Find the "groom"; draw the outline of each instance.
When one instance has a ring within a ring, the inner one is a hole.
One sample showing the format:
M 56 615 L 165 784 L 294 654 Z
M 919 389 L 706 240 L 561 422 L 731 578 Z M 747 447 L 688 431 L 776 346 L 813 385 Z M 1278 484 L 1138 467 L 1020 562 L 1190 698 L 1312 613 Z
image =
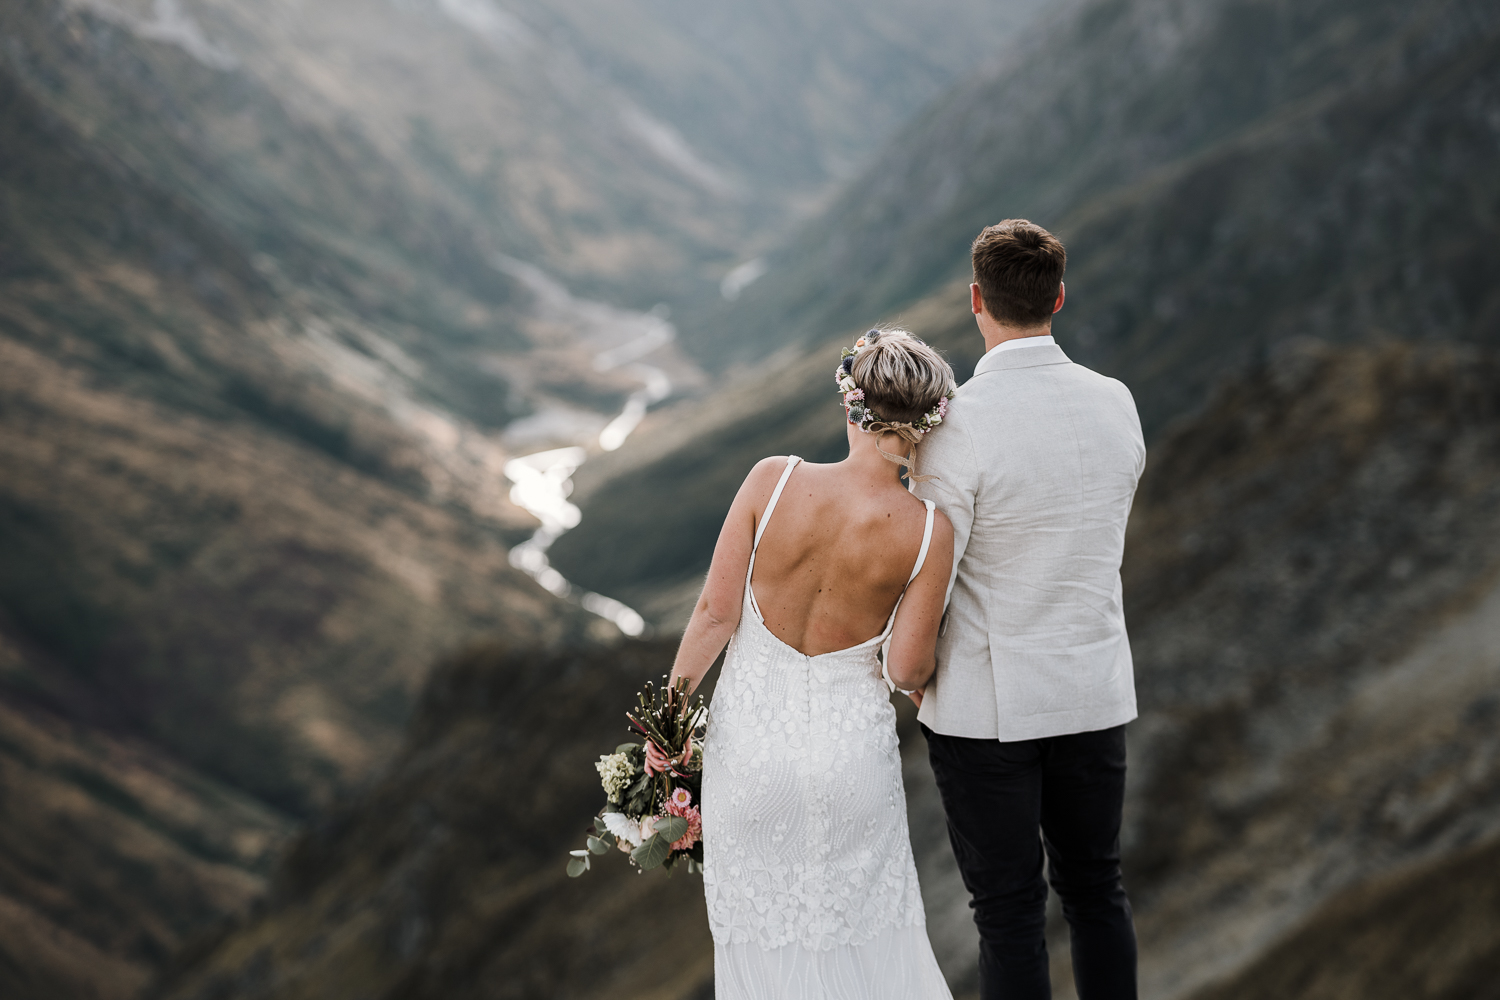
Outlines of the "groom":
M 1119 570 L 1127 518 L 1146 455 L 1138 415 L 1126 386 L 1071 362 L 1051 336 L 1051 316 L 1064 305 L 1065 249 L 1053 235 L 1027 221 L 1014 219 L 986 228 L 973 243 L 972 309 L 988 351 L 920 450 L 919 472 L 936 478 L 914 486 L 917 496 L 933 499 L 954 525 L 954 570 L 938 644 L 936 674 L 919 699 L 921 721 L 955 852 L 980 932 L 980 987 L 983 1000 L 1046 1000 L 1051 994 L 1044 932 L 1048 877 L 1070 926 L 1074 977 L 1080 1000 L 1133 1000 L 1136 995 L 1136 945 L 1130 905 L 1120 882 L 1119 845 L 1126 756 L 1125 724 L 1136 716 L 1131 655 L 1123 615 Z

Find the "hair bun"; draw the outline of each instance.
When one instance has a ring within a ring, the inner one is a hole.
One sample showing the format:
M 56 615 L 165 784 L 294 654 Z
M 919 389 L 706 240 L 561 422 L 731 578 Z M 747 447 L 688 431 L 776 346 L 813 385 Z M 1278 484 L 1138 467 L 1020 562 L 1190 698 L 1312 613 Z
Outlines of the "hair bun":
M 906 330 L 874 328 L 858 339 L 853 347 L 845 349 L 835 375 L 850 422 L 875 435 L 894 434 L 914 447 L 926 433 L 942 422 L 955 389 L 952 369 L 939 353 Z M 891 461 L 910 467 L 912 454 L 903 457 L 886 452 L 877 442 L 877 450 Z

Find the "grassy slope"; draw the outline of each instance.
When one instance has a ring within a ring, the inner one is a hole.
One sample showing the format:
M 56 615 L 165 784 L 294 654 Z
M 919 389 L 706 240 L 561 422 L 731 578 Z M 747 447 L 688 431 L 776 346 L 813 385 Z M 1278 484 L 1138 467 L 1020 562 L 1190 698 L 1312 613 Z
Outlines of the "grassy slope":
M 0 827 L 0 992 L 15 1000 L 50 1000 L 70 996 L 125 998 L 136 994 L 159 964 L 207 925 L 248 904 L 263 892 L 268 867 L 291 830 L 290 819 L 118 727 L 103 728 L 61 716 L 7 690 L 0 694 L 0 801 L 7 817 Z M 39 667 L 25 641 L 6 636 L 0 647 L 0 685 L 13 680 L 17 670 Z
M 1500 845 L 1492 841 L 1352 890 L 1329 902 L 1262 958 L 1229 981 L 1202 991 L 1196 1000 L 1250 1000 L 1295 997 L 1305 1000 L 1423 997 L 1432 1000 L 1490 1000 L 1500 994 L 1500 877 Z
M 638 877 L 621 857 L 595 858 L 595 870 L 574 881 L 564 875 L 566 851 L 579 846 L 600 795 L 591 762 L 621 740 L 624 710 L 636 687 L 669 667 L 672 644 L 628 643 L 619 647 L 545 654 L 522 649 L 481 648 L 452 661 L 434 675 L 403 751 L 377 787 L 327 818 L 295 844 L 284 861 L 269 905 L 187 959 L 162 994 L 180 998 L 264 992 L 295 999 L 361 993 L 391 997 L 585 997 L 607 992 L 622 997 L 699 997 L 712 974 L 700 880 L 689 875 Z

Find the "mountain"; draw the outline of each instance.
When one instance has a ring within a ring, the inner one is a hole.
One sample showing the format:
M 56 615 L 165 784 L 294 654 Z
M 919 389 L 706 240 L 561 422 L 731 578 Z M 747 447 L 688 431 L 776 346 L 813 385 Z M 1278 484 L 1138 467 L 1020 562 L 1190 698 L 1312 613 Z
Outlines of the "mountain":
M 554 549 L 554 563 L 587 587 L 647 603 L 704 569 L 717 526 L 750 459 L 779 448 L 815 457 L 838 453 L 837 435 L 808 413 L 834 411 L 822 379 L 804 375 L 837 356 L 832 345 L 881 320 L 901 321 L 952 354 L 962 379 L 978 352 L 966 295 L 968 242 L 984 223 L 1024 215 L 1055 230 L 1070 248 L 1069 301 L 1054 326 L 1070 356 L 1131 386 L 1150 440 L 1173 418 L 1197 409 L 1217 382 L 1296 337 L 1351 344 L 1389 338 L 1493 344 L 1500 333 L 1500 301 L 1488 279 L 1500 210 L 1500 176 L 1492 170 L 1500 27 L 1490 7 L 1452 0 L 1410 5 L 1325 0 L 1297 5 L 1230 0 L 1209 4 L 1138 0 L 1092 4 L 1016 48 L 1011 64 L 961 85 L 915 122 L 833 206 L 767 260 L 770 270 L 723 313 L 683 327 L 684 346 L 733 388 L 733 404 L 690 405 L 657 425 L 706 426 L 703 434 L 644 430 L 626 451 L 578 477 L 585 526 Z M 678 525 L 662 549 L 648 526 L 660 518 Z M 609 501 L 624 490 L 639 498 L 623 509 Z M 736 414 L 722 430 L 713 413 Z
M 11 0 L 0 13 L 0 692 L 0 992 L 9 997 L 131 996 L 187 938 L 259 897 L 279 848 L 298 826 L 371 780 L 390 758 L 431 662 L 485 635 L 541 646 L 618 639 L 615 627 L 546 592 L 509 563 L 537 521 L 509 499 L 508 460 L 548 446 L 589 441 L 642 394 L 641 357 L 670 385 L 691 389 L 702 373 L 678 348 L 659 304 L 718 296 L 722 275 L 821 197 L 914 109 L 987 55 L 1040 3 L 887 0 L 853 16 L 833 2 L 769 5 L 458 1 L 244 5 L 207 0 Z
M 421 309 L 425 280 L 484 285 L 488 254 L 505 253 L 547 270 L 582 292 L 641 309 L 716 287 L 724 272 L 863 160 L 915 110 L 998 48 L 1016 27 L 1042 9 L 1040 0 L 881 1 L 855 15 L 831 0 L 755 4 L 574 0 L 416 0 L 374 5 L 347 0 L 253 8 L 220 0 L 67 0 L 73 45 L 110 86 L 78 85 L 52 44 L 22 34 L 18 53 L 54 98 L 114 112 L 96 138 L 137 154 L 141 165 L 254 226 L 269 213 L 262 252 L 282 258 L 288 224 L 324 252 L 398 279 L 390 290 L 370 281 L 363 290 L 394 308 Z M 412 196 L 450 217 L 446 234 L 410 211 Z
M 1070 248 L 1070 306 L 1058 322 L 1079 359 L 1130 381 L 1150 428 L 1200 402 L 1219 370 L 1291 335 L 1345 340 L 1378 329 L 1392 336 L 1484 340 L 1494 337 L 1496 301 L 1481 266 L 1494 233 L 1493 129 L 1484 109 L 1493 105 L 1495 16 L 1491 5 L 1449 0 L 1411 4 L 1326 0 L 1294 5 L 1252 0 L 1198 4 L 1169 0 L 1096 2 L 1013 48 L 1006 63 L 957 87 L 911 123 L 829 209 L 767 258 L 768 272 L 733 305 L 684 332 L 693 353 L 713 366 L 750 362 L 780 344 L 807 344 L 893 315 L 967 272 L 967 246 L 983 223 L 1028 216 L 1058 233 Z
M 1127 538 L 1126 587 L 1143 712 L 1130 731 L 1132 779 L 1126 809 L 1125 866 L 1141 939 L 1143 996 L 1199 999 L 1481 997 L 1500 942 L 1493 909 L 1500 886 L 1492 861 L 1500 841 L 1500 757 L 1495 725 L 1500 674 L 1500 356 L 1450 345 L 1335 348 L 1303 341 L 1223 386 L 1199 415 L 1176 423 L 1155 445 Z M 600 799 L 592 760 L 609 749 L 634 687 L 669 667 L 673 643 L 657 640 L 551 653 L 518 646 L 476 649 L 434 673 L 397 761 L 381 780 L 306 833 L 284 857 L 268 903 L 182 956 L 158 992 L 173 999 L 366 995 L 377 997 L 592 996 L 695 998 L 711 996 L 711 955 L 698 880 L 630 875 L 622 859 L 600 858 L 584 878 L 567 880 L 562 865 Z M 934 946 L 958 997 L 976 996 L 973 927 L 910 704 L 898 698 L 912 832 Z M 1049 937 L 1058 996 L 1071 996 L 1066 931 L 1054 913 Z
M 0 75 L 0 248 L 0 660 L 0 790 L 6 817 L 0 843 L 0 917 L 6 928 L 0 982 L 7 997 L 129 996 L 186 937 L 262 892 L 265 870 L 296 819 L 364 779 L 395 746 L 410 698 L 434 658 L 469 637 L 499 630 L 542 639 L 584 635 L 589 624 L 508 565 L 504 522 L 482 518 L 461 501 L 497 484 L 456 449 L 446 453 L 384 406 L 336 381 L 328 358 L 359 357 L 309 310 L 285 307 L 231 233 L 94 146 L 5 75 Z M 442 415 L 410 403 L 408 416 Z

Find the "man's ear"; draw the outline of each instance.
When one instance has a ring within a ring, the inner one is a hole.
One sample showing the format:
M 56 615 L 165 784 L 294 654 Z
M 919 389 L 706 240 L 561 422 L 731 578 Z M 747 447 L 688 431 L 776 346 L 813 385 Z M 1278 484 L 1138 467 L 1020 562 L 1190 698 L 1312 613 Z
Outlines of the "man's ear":
M 981 315 L 984 311 L 984 305 L 982 296 L 978 283 L 971 283 L 971 310 L 974 315 Z
M 1065 284 L 1060 282 L 1058 294 L 1052 311 L 1054 314 L 1063 308 L 1065 297 Z

